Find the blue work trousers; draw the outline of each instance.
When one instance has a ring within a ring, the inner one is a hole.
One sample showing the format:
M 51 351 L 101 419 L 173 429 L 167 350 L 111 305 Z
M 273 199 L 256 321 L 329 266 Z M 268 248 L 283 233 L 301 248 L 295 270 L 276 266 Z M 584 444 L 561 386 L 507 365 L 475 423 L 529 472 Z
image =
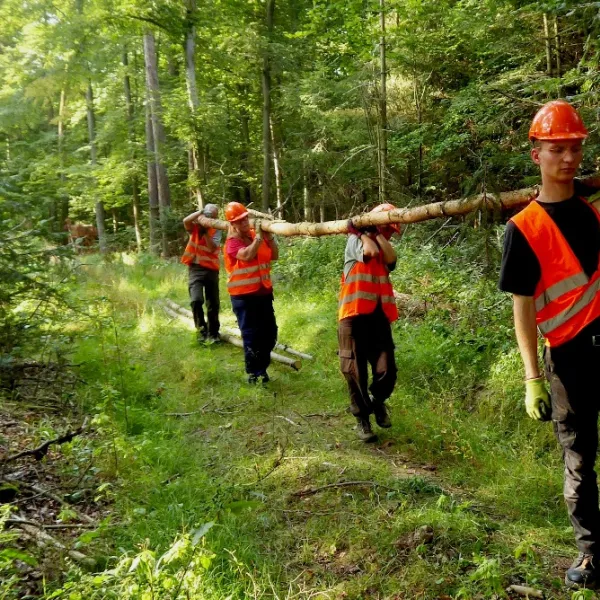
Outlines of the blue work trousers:
M 237 319 L 244 346 L 246 374 L 257 376 L 264 376 L 270 363 L 270 354 L 275 345 L 277 337 L 277 327 L 273 305 L 273 294 L 264 295 L 244 294 L 231 297 L 232 307 Z

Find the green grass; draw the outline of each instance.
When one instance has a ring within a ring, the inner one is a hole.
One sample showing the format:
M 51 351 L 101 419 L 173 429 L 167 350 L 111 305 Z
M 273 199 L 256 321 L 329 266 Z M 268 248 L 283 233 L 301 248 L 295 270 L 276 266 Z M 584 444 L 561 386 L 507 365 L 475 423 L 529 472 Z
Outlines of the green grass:
M 164 296 L 188 305 L 185 267 L 144 257 L 87 267 L 75 295 L 88 306 L 88 318 L 73 324 L 75 362 L 83 362 L 81 398 L 96 417 L 99 456 L 114 504 L 114 524 L 91 547 L 110 568 L 125 556 L 143 556 L 118 578 L 108 574 L 102 582 L 73 569 L 59 598 L 171 598 L 185 573 L 180 598 L 493 598 L 514 582 L 544 589 L 548 598 L 571 598 L 560 586 L 565 559 L 574 554 L 574 544 L 562 501 L 560 457 L 549 426 L 529 422 L 521 406 L 520 362 L 508 333 L 506 302 L 490 282 L 469 286 L 469 275 L 452 273 L 445 284 L 430 254 L 420 258 L 408 250 L 400 260 L 395 282 L 405 293 L 440 294 L 458 310 L 435 309 L 419 320 L 399 320 L 394 329 L 400 378 L 390 402 L 394 427 L 381 433 L 378 445 L 363 445 L 356 438 L 336 354 L 336 296 L 339 243 L 324 242 L 317 252 L 305 243 L 287 247 L 276 275 L 276 312 L 282 341 L 316 356 L 297 373 L 273 363 L 269 387 L 250 387 L 245 383 L 242 350 L 224 344 L 200 348 L 186 324 L 169 320 L 156 303 Z M 147 565 L 177 542 L 183 545 L 176 559 L 161 562 L 149 585 Z M 294 495 L 301 490 L 347 481 L 365 481 L 371 484 L 326 488 L 307 496 Z M 194 548 L 183 539 L 206 523 L 215 523 Z M 234 324 L 227 295 L 222 287 L 223 323 Z M 433 540 L 421 540 L 418 532 L 425 526 L 433 528 Z M 164 414 L 202 411 L 179 419 Z M 310 272 L 300 273 L 296 264 L 311 264 Z

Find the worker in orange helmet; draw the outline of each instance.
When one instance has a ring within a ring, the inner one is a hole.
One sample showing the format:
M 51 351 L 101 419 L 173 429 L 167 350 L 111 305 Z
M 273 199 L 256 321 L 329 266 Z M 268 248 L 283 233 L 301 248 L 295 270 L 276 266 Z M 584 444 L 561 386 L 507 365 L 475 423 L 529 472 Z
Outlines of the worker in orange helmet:
M 206 228 L 198 223 L 197 218 L 202 216 L 216 220 L 218 213 L 218 207 L 213 204 L 207 204 L 204 208 L 189 215 L 183 219 L 183 224 L 190 237 L 181 260 L 182 263 L 188 266 L 188 286 L 193 317 L 197 332 L 199 342 L 213 343 L 220 341 L 219 334 L 220 325 L 219 318 L 220 301 L 219 296 L 219 256 L 222 232 L 213 228 Z M 203 307 L 205 301 L 207 313 L 205 318 Z
M 590 190 L 578 186 L 575 177 L 583 157 L 583 143 L 588 133 L 578 112 L 563 99 L 546 103 L 534 117 L 529 134 L 532 143 L 531 158 L 540 168 L 542 183 L 537 198 L 507 223 L 499 288 L 512 294 L 516 335 L 525 370 L 525 403 L 528 416 L 538 420 L 552 419 L 558 441 L 562 447 L 564 462 L 564 495 L 580 555 L 566 572 L 565 583 L 571 587 L 592 587 L 597 584 L 600 553 L 600 513 L 595 465 L 598 443 L 597 422 L 600 400 L 596 377 L 600 359 L 600 203 L 587 201 Z M 537 329 L 545 339 L 544 357 L 545 378 L 539 366 Z M 546 379 L 550 385 L 551 401 L 546 386 Z
M 350 410 L 357 420 L 357 431 L 359 439 L 368 443 L 378 439 L 371 428 L 370 415 L 374 413 L 377 426 L 384 428 L 392 427 L 385 403 L 393 391 L 397 374 L 391 328 L 391 323 L 399 318 L 389 274 L 395 267 L 397 258 L 395 251 L 389 240 L 394 233 L 401 233 L 398 224 L 388 224 L 377 227 L 358 228 L 349 219 L 347 240 L 339 301 L 338 320 L 338 335 L 340 366 L 347 383 L 350 397 Z M 387 212 L 395 208 L 392 204 L 386 203 L 373 208 L 372 213 Z M 369 364 L 372 372 L 372 382 L 369 387 Z
M 267 370 L 270 364 L 270 354 L 275 345 L 277 337 L 277 326 L 273 306 L 273 292 L 270 274 L 272 261 L 277 260 L 279 252 L 277 244 L 272 234 L 262 231 L 260 221 L 253 230 L 250 225 L 246 206 L 237 202 L 230 202 L 225 209 L 225 216 L 230 225 L 225 246 L 224 260 L 228 278 L 227 287 L 242 336 L 245 358 L 245 365 L 249 383 L 254 384 L 261 380 L 263 384 L 269 381 Z

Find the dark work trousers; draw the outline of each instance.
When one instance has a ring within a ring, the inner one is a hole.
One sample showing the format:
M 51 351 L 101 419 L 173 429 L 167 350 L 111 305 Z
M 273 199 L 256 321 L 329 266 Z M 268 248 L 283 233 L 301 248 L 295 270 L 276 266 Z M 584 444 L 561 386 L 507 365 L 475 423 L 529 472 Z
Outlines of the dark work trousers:
M 373 313 L 342 319 L 338 324 L 339 357 L 341 370 L 347 382 L 350 396 L 350 412 L 357 417 L 366 418 L 371 414 L 376 406 L 383 404 L 393 391 L 397 375 L 394 353 L 394 347 L 390 324 L 380 305 Z M 372 371 L 372 382 L 369 388 L 369 364 Z
M 598 413 L 600 405 L 600 390 L 598 386 L 598 372 L 600 368 L 600 336 L 593 336 L 587 328 L 573 340 L 553 349 L 545 348 L 545 363 L 546 375 L 550 383 L 552 403 L 552 416 L 555 433 L 563 451 L 564 469 L 564 496 L 579 551 L 589 554 L 600 554 L 600 516 L 597 477 L 594 469 L 598 446 Z M 599 330 L 598 323 L 594 322 L 594 330 Z
M 219 271 L 208 269 L 198 265 L 189 265 L 189 282 L 188 287 L 195 326 L 202 335 L 212 337 L 217 337 L 220 329 L 219 314 L 220 303 L 219 298 Z M 205 319 L 203 308 L 204 301 L 206 305 L 208 325 Z
M 273 305 L 273 295 L 244 294 L 231 296 L 232 307 L 237 319 L 242 336 L 244 347 L 246 373 L 257 376 L 264 376 L 270 364 L 270 354 L 275 345 L 277 337 L 277 327 Z

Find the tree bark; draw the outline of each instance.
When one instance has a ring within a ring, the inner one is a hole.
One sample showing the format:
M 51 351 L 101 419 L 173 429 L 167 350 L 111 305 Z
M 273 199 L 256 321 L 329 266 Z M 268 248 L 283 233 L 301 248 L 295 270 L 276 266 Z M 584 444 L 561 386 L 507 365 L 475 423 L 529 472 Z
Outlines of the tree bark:
M 310 188 L 309 175 L 307 169 L 306 162 L 305 160 L 303 167 L 303 213 L 305 221 L 310 221 L 310 207 L 311 203 L 310 192 Z
M 162 109 L 158 78 L 158 69 L 154 35 L 147 31 L 144 35 L 144 51 L 146 67 L 146 82 L 150 107 L 155 156 L 161 231 L 162 252 L 163 256 L 169 256 L 168 237 L 167 233 L 170 208 L 170 191 L 167 171 L 163 159 L 163 149 L 166 144 L 166 137 L 162 120 Z
M 160 245 L 159 208 L 156 160 L 154 146 L 154 139 L 152 126 L 150 105 L 147 100 L 146 105 L 145 132 L 146 136 L 147 164 L 148 191 L 149 205 L 149 234 L 150 248 L 151 252 L 158 254 Z
M 560 47 L 560 43 L 558 23 L 558 19 L 556 15 L 554 17 L 554 44 L 555 44 L 554 48 L 555 52 L 556 68 L 556 77 L 561 78 L 561 66 Z
M 128 54 L 126 49 L 123 50 L 122 62 L 125 69 L 124 76 L 124 88 L 130 141 L 134 144 L 135 140 L 134 121 L 135 111 L 132 99 L 130 79 L 128 71 Z M 142 240 L 140 224 L 139 188 L 138 175 L 134 172 L 131 183 L 132 187 L 132 198 L 133 220 L 136 239 L 136 243 L 138 252 L 142 251 Z M 134 170 L 136 167 L 136 157 L 135 148 L 132 151 L 132 160 L 134 164 Z
M 194 20 L 196 11 L 196 0 L 186 0 L 186 32 L 185 47 L 186 81 L 188 93 L 188 99 L 191 113 L 193 138 L 190 142 L 191 152 L 190 159 L 190 168 L 191 166 L 190 178 L 192 182 L 191 189 L 196 199 L 199 210 L 204 207 L 204 200 L 200 185 L 201 179 L 200 171 L 201 151 L 201 146 L 197 129 L 197 123 L 199 103 L 195 66 L 195 37 L 196 33 Z
M 58 227 L 62 229 L 66 220 L 69 215 L 69 198 L 63 189 L 66 182 L 65 170 L 64 137 L 64 125 L 66 106 L 66 90 L 62 87 L 60 95 L 57 133 L 58 135 L 58 147 L 59 167 L 60 171 L 59 176 L 60 186 L 61 184 L 60 201 L 59 220 Z
M 379 0 L 380 6 L 380 109 L 379 154 L 379 173 L 380 177 L 379 186 L 379 195 L 381 204 L 387 202 L 387 190 L 386 183 L 388 146 L 387 145 L 387 90 L 386 49 L 385 9 L 385 0 Z
M 262 81 L 263 103 L 263 167 L 262 190 L 262 211 L 269 212 L 270 203 L 271 161 L 271 134 L 270 130 L 271 110 L 271 71 L 270 56 L 271 50 L 270 45 L 273 27 L 275 4 L 275 0 L 266 0 L 266 31 L 267 31 L 263 56 Z
M 87 119 L 88 127 L 88 135 L 90 147 L 90 155 L 92 168 L 95 169 L 97 162 L 97 157 L 95 139 L 95 119 L 93 101 L 93 92 L 91 82 L 89 79 L 86 94 Z M 105 254 L 107 250 L 105 223 L 105 212 L 102 200 L 96 200 L 95 205 L 95 213 L 100 251 Z

